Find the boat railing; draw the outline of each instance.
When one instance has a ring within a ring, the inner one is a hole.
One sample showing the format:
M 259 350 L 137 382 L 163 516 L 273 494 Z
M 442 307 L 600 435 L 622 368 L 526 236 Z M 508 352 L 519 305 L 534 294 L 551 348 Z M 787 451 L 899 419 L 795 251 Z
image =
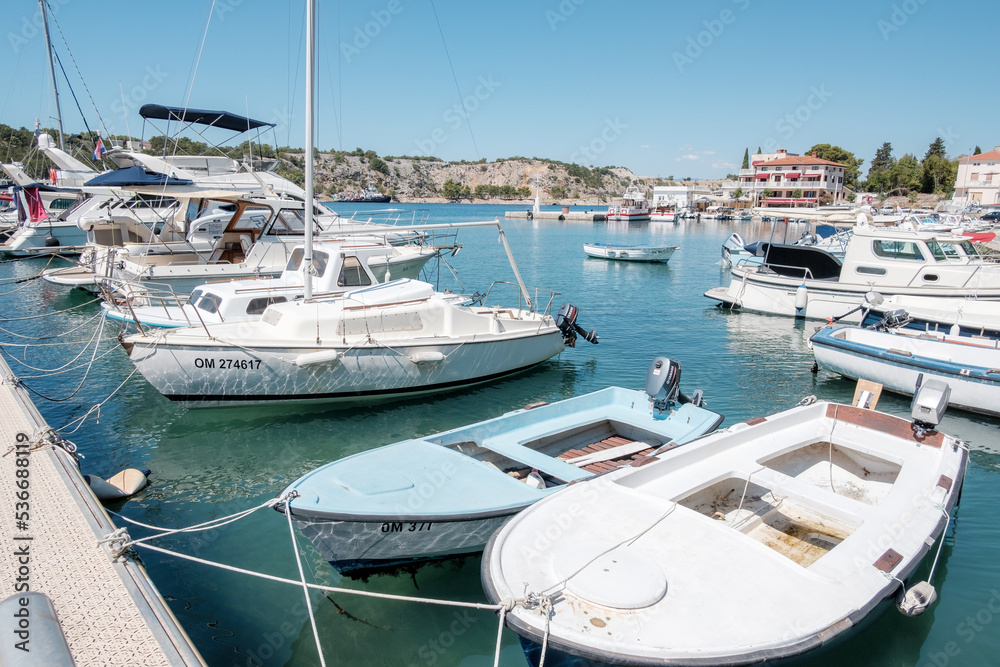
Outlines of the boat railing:
M 528 306 L 528 312 L 534 313 L 539 312 L 546 315 L 551 315 L 551 308 L 555 297 L 561 294 L 560 292 L 544 288 L 525 286 L 524 289 L 532 293 L 533 297 L 530 304 L 525 304 L 524 294 L 518 284 L 510 281 L 494 281 L 487 290 L 485 294 L 479 295 L 474 295 L 473 299 L 485 305 L 496 287 L 500 286 L 505 292 L 508 287 L 513 287 L 518 294 L 518 310 L 523 310 L 525 306 Z M 541 301 L 540 297 L 545 297 L 546 302 L 544 309 L 539 309 L 539 305 Z
M 190 294 L 177 294 L 168 283 L 144 283 L 142 287 L 137 290 L 127 283 L 128 289 L 118 291 L 126 294 L 126 298 L 119 305 L 127 308 L 138 327 L 142 325 L 135 313 L 134 308 L 141 307 L 154 307 L 162 310 L 165 319 L 184 323 L 189 327 L 200 327 L 208 333 L 208 327 L 201 315 L 201 309 L 191 302 Z M 190 304 L 196 318 L 191 318 L 187 310 L 184 306 Z M 220 321 L 223 316 L 219 313 Z M 171 312 L 171 308 L 177 311 Z
M 427 223 L 430 215 L 429 209 L 399 209 L 392 208 L 388 209 L 360 210 L 348 213 L 340 213 L 338 223 L 351 222 L 356 224 L 373 226 L 382 225 L 415 225 Z

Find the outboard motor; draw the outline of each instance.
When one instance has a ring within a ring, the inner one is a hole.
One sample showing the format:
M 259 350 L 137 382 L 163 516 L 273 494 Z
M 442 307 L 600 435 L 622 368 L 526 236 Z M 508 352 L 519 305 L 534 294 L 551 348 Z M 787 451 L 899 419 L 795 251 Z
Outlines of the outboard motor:
M 905 309 L 895 309 L 885 313 L 883 316 L 872 328 L 879 331 L 887 331 L 898 328 L 903 327 L 911 322 L 911 318 Z
M 587 341 L 593 344 L 598 344 L 598 336 L 595 330 L 586 331 L 576 323 L 578 312 L 578 308 L 570 304 L 562 304 L 555 319 L 555 324 L 562 331 L 564 343 L 567 347 L 574 347 L 578 334 Z
M 656 357 L 651 363 L 646 375 L 646 392 L 651 401 L 653 409 L 662 412 L 666 411 L 675 403 L 689 403 L 700 408 L 703 404 L 703 394 L 700 389 L 695 391 L 691 398 L 680 391 L 679 386 L 681 371 L 680 363 L 665 357 Z
M 661 411 L 668 409 L 678 398 L 680 393 L 679 386 L 681 371 L 680 363 L 665 357 L 655 357 L 647 371 L 645 391 L 652 401 L 654 409 Z
M 918 375 L 911 406 L 911 416 L 913 420 L 911 426 L 915 436 L 919 439 L 930 433 L 934 432 L 935 428 L 940 422 L 947 408 L 951 392 L 950 386 L 942 380 L 932 379 L 923 382 L 923 373 Z

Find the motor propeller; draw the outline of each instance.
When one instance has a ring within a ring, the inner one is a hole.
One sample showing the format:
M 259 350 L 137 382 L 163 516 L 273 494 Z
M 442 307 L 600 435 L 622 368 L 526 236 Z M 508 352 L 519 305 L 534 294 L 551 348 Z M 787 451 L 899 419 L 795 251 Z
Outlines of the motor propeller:
M 594 329 L 586 331 L 576 323 L 578 315 L 578 308 L 570 304 L 563 304 L 560 308 L 555 318 L 555 324 L 562 331 L 564 343 L 568 347 L 575 347 L 575 343 L 578 335 L 583 337 L 583 339 L 593 344 L 598 344 L 598 335 Z

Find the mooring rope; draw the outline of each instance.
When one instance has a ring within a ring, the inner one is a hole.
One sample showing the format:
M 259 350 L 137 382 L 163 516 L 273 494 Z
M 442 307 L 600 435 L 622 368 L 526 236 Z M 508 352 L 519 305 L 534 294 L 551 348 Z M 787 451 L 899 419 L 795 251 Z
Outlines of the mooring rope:
M 166 555 L 209 566 L 270 581 L 292 585 L 303 589 L 310 613 L 310 619 L 322 666 L 325 662 L 309 595 L 309 590 L 405 602 L 497 612 L 499 621 L 493 667 L 499 667 L 502 634 L 507 613 L 520 605 L 529 608 L 547 605 L 551 611 L 551 599 L 547 596 L 530 595 L 524 598 L 502 600 L 496 604 L 457 601 L 368 591 L 317 584 L 306 581 L 292 522 L 287 502 L 294 496 L 287 494 L 245 510 L 184 528 L 168 529 L 149 525 L 129 518 L 110 510 L 105 511 L 132 524 L 156 531 L 158 534 L 134 540 L 130 538 L 125 528 L 117 529 L 98 542 L 107 545 L 116 559 L 133 547 L 140 547 Z M 300 578 L 296 580 L 255 571 L 194 556 L 149 544 L 150 540 L 175 534 L 197 532 L 217 528 L 242 519 L 261 509 L 274 507 L 280 504 L 286 504 L 286 514 Z M 545 645 L 548 639 L 548 630 L 546 626 Z

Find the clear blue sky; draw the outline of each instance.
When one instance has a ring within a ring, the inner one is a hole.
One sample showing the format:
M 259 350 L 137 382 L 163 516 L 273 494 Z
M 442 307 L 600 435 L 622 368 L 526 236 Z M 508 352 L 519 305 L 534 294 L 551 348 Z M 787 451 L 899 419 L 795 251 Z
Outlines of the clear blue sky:
M 861 1 L 784 3 L 744 0 L 705 2 L 558 0 L 483 2 L 468 0 L 319 0 L 318 51 L 319 147 L 373 149 L 381 155 L 432 154 L 447 160 L 535 156 L 594 165 L 623 165 L 643 176 L 720 177 L 739 168 L 744 149 L 782 147 L 799 154 L 818 142 L 840 145 L 865 160 L 864 173 L 881 142 L 891 141 L 896 158 L 909 151 L 921 158 L 934 137 L 943 136 L 950 157 L 1000 144 L 995 112 L 1000 107 L 995 30 L 1000 21 L 1000 2 L 981 0 L 947 3 L 940 0 Z M 48 0 L 99 111 L 110 132 L 140 134 L 139 104 L 146 102 L 183 106 L 191 85 L 189 107 L 227 110 L 278 123 L 277 144 L 303 145 L 304 0 L 216 0 L 196 78 L 192 73 L 212 1 Z M 6 0 L 3 46 L 6 94 L 0 107 L 0 122 L 13 126 L 54 125 L 54 111 L 42 35 L 30 24 L 39 11 L 34 0 Z M 99 127 L 97 116 L 54 24 L 53 39 L 91 129 Z M 66 131 L 82 131 L 84 122 L 64 84 L 60 88 Z

